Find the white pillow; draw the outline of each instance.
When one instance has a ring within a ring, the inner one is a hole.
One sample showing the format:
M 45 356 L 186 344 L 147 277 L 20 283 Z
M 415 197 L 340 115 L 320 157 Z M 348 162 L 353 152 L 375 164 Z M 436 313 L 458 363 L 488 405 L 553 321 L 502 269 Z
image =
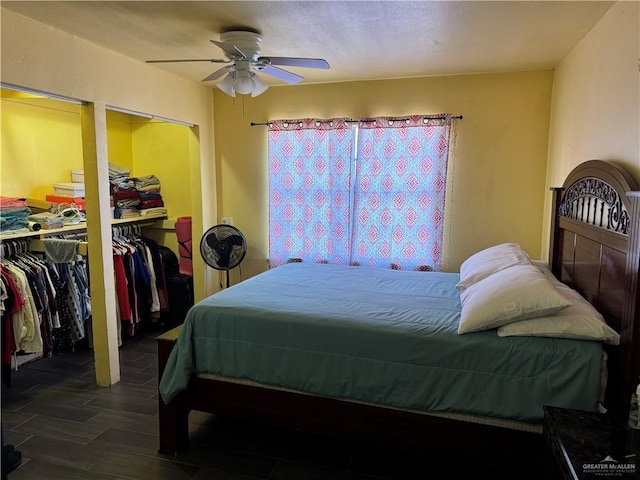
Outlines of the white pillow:
M 461 292 L 472 285 L 497 272 L 514 265 L 531 265 L 529 257 L 517 243 L 504 243 L 479 251 L 468 258 L 461 264 L 460 271 L 460 281 L 456 284 L 457 289 Z
M 545 266 L 540 269 L 545 273 L 552 283 L 565 298 L 571 301 L 572 305 L 552 315 L 525 320 L 502 326 L 498 330 L 498 335 L 502 337 L 511 336 L 533 336 L 567 338 L 601 341 L 611 345 L 620 345 L 620 336 L 617 332 L 607 325 L 602 315 L 578 292 L 559 281 Z
M 511 266 L 489 276 L 464 290 L 460 295 L 462 306 L 460 322 L 458 328 L 458 333 L 462 334 L 495 328 L 517 321 L 552 314 L 570 306 L 571 302 L 564 297 L 554 286 L 546 276 L 535 266 L 530 264 Z

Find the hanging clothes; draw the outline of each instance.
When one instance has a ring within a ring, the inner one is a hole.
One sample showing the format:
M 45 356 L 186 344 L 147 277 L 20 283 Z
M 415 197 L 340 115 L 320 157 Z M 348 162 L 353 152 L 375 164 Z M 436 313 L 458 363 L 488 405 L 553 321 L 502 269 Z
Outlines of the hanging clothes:
M 56 272 L 58 279 L 56 290 L 61 308 L 58 314 L 58 320 L 60 324 L 60 330 L 56 332 L 55 344 L 58 352 L 73 346 L 77 342 L 85 338 L 86 334 L 86 323 L 90 318 L 90 303 L 87 266 L 87 259 L 77 254 L 78 246 L 80 242 L 76 239 L 48 238 L 44 240 L 45 258 L 48 263 Z
M 74 349 L 74 344 L 71 332 L 72 317 L 69 306 L 66 300 L 68 287 L 68 279 L 63 265 L 50 264 L 49 266 L 57 299 L 58 299 L 57 306 L 56 325 L 52 330 L 52 338 L 53 352 L 57 354 Z
M 17 351 L 17 347 L 14 334 L 12 318 L 24 305 L 24 300 L 11 274 L 0 266 L 0 286 L 1 290 L 0 301 L 0 311 L 2 315 L 2 331 L 3 335 L 2 350 L 2 382 L 9 387 L 11 386 L 11 360 L 13 352 Z
M 12 356 L 20 352 L 47 355 L 51 353 L 50 321 L 52 317 L 48 311 L 52 299 L 51 282 L 46 265 L 43 261 L 26 250 L 28 242 L 24 240 L 9 240 L 2 243 L 2 260 L 0 264 L 0 310 L 2 317 L 2 382 L 10 387 L 11 382 Z
M 134 226 L 114 227 L 113 232 L 112 247 L 118 314 L 127 335 L 132 336 L 141 328 L 150 323 L 157 323 L 162 309 L 162 294 L 158 286 L 158 265 L 159 256 L 156 243 L 151 239 L 141 236 L 140 227 Z
M 4 374 L 11 369 L 11 356 L 20 353 L 31 354 L 36 353 L 45 356 L 58 355 L 75 348 L 75 344 L 86 337 L 86 324 L 90 319 L 91 311 L 86 258 L 80 256 L 74 253 L 71 261 L 54 263 L 63 259 L 55 254 L 50 254 L 49 258 L 41 252 L 36 254 L 27 250 L 29 244 L 28 240 L 7 240 L 2 243 L 3 258 L 0 265 L 2 326 L 4 336 L 2 346 L 3 381 L 8 377 Z M 46 253 L 49 238 L 44 240 Z M 57 243 L 61 239 L 50 239 Z
M 33 290 L 26 272 L 19 263 L 7 262 L 4 266 L 10 275 L 12 275 L 22 300 L 23 304 L 22 308 L 12 315 L 12 319 L 15 342 L 18 351 L 23 351 L 27 353 L 37 353 L 42 352 L 43 346 L 40 325 L 40 320 L 34 299 Z

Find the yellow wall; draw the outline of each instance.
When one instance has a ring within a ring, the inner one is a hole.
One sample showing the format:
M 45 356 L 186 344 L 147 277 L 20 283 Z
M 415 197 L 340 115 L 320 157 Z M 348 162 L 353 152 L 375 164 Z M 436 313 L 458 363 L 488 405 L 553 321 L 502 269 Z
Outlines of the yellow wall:
M 547 188 L 561 186 L 566 175 L 581 162 L 592 159 L 613 161 L 624 167 L 640 182 L 640 85 L 637 61 L 640 57 L 640 2 L 623 2 L 615 4 L 601 20 L 557 67 L 553 87 L 552 116 L 548 157 Z M 550 193 L 546 198 L 543 242 L 549 239 Z
M 213 129 L 213 99 L 210 87 L 197 82 L 191 82 L 157 68 L 103 48 L 77 37 L 1 8 L 1 32 L 2 36 L 0 80 L 7 83 L 90 102 L 100 111 L 109 106 L 177 120 L 195 125 L 188 134 L 188 156 L 185 160 L 192 175 L 186 188 L 193 219 L 194 237 L 203 234 L 203 225 L 209 226 L 216 217 Z M 213 275 L 197 255 L 194 259 L 194 285 L 196 298 L 200 299 L 215 289 L 218 284 Z
M 133 117 L 130 115 L 112 111 L 107 111 L 107 142 L 109 162 L 124 168 L 133 169 L 134 162 L 133 157 L 133 134 L 132 129 Z
M 0 193 L 4 195 L 27 197 L 44 200 L 47 194 L 53 194 L 53 183 L 71 182 L 71 169 L 82 169 L 83 163 L 79 106 L 71 103 L 17 93 L 6 89 L 0 89 L 2 93 L 2 121 L 0 127 L 2 151 Z M 171 219 L 192 214 L 191 203 L 190 133 L 189 127 L 111 111 L 107 111 L 107 133 L 109 162 L 131 170 L 131 176 L 156 175 L 161 183 L 163 199 Z M 166 235 L 167 245 L 177 252 L 175 232 Z
M 192 135 L 188 126 L 181 125 L 119 112 L 107 111 L 107 126 L 109 162 L 121 167 L 130 169 L 131 176 L 136 177 L 154 175 L 160 180 L 162 196 L 170 218 L 192 215 L 191 200 L 192 169 L 190 162 L 190 140 Z
M 231 216 L 247 238 L 249 250 L 243 264 L 245 277 L 265 268 L 268 255 L 267 128 L 262 126 L 251 127 L 249 123 L 281 118 L 363 116 L 444 113 L 461 114 L 465 118 L 458 123 L 458 136 L 450 160 L 443 270 L 456 271 L 463 260 L 475 251 L 493 244 L 509 241 L 518 242 L 532 257 L 539 258 L 541 251 L 541 237 L 551 93 L 553 71 L 535 71 L 518 73 L 454 76 L 312 85 L 278 86 L 255 98 L 241 96 L 232 98 L 219 91 L 215 92 L 215 127 L 218 209 L 219 217 Z
M 191 200 L 190 195 L 191 171 L 189 161 L 189 128 L 185 126 L 154 121 L 149 121 L 135 124 L 133 128 L 133 147 L 134 165 L 133 174 L 137 176 L 156 175 L 161 182 L 161 193 L 166 204 L 170 206 L 170 216 L 174 218 L 191 214 Z
M 1 112 L 1 156 L 0 160 L 1 190 L 2 195 L 45 199 L 46 194 L 53 194 L 53 183 L 71 182 L 71 169 L 82 169 L 83 164 L 79 105 L 49 99 L 29 97 L 2 89 Z
M 179 217 L 192 215 L 191 192 L 191 175 L 189 145 L 191 135 L 189 127 L 180 125 L 143 119 L 132 124 L 133 151 L 134 163 L 132 174 L 138 176 L 154 175 L 161 181 L 161 193 L 165 205 L 168 209 L 170 218 L 169 229 L 157 228 L 148 229 L 146 233 L 159 243 L 170 248 L 179 256 L 177 238 L 172 224 Z
M 2 93 L 0 134 L 0 143 L 2 147 L 0 186 L 0 194 L 45 200 L 47 194 L 53 194 L 53 183 L 71 182 L 71 169 L 83 169 L 81 130 L 79 105 L 20 93 L 5 89 L 0 89 Z M 192 154 L 190 142 L 192 136 L 189 127 L 107 110 L 107 138 L 109 162 L 131 170 L 131 176 L 156 175 L 161 183 L 161 193 L 168 212 L 169 221 L 156 223 L 145 229 L 144 234 L 179 254 L 177 239 L 173 226 L 177 217 L 192 216 L 190 158 Z

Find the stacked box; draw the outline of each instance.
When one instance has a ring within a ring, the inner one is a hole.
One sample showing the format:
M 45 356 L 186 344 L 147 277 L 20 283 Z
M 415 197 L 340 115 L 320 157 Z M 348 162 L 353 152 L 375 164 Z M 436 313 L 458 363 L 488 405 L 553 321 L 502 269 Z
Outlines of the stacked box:
M 54 190 L 54 194 L 59 196 L 68 197 L 85 197 L 85 190 L 84 183 L 67 182 L 65 183 L 53 183 Z

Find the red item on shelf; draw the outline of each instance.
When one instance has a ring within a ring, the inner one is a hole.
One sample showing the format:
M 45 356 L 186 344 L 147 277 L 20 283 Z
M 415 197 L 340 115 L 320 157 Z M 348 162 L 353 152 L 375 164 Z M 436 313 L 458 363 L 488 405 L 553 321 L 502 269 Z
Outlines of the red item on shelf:
M 80 197 L 67 197 L 55 195 L 46 195 L 46 200 L 53 203 L 64 204 L 75 204 L 76 207 L 81 210 L 86 210 L 86 202 L 84 198 Z

